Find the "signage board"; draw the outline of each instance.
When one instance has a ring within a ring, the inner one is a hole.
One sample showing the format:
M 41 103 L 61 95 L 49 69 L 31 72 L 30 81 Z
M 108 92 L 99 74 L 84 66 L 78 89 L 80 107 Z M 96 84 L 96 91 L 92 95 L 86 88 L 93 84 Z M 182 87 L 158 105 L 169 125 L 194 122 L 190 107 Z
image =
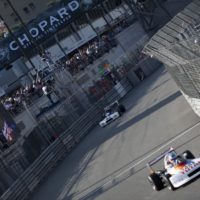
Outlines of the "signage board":
M 1 38 L 0 43 L 0 68 L 6 63 L 11 63 L 23 55 L 18 44 L 19 42 L 21 47 L 28 53 L 29 49 L 33 48 L 33 41 L 39 44 L 47 39 L 53 35 L 58 31 L 63 28 L 68 24 L 74 21 L 78 17 L 101 1 L 99 0 L 68 0 L 63 3 L 57 2 L 52 8 L 48 9 L 34 20 L 33 20 L 26 25 L 29 33 L 22 27 L 17 31 L 14 34 L 16 38 L 12 38 L 10 35 L 5 38 Z M 18 42 L 15 41 L 17 38 Z

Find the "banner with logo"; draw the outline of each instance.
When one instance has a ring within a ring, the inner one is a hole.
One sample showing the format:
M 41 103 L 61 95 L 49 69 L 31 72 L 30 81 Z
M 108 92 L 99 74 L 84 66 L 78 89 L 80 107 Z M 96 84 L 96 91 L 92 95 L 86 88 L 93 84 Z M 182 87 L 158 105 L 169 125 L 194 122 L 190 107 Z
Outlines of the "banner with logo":
M 35 20 L 27 24 L 27 28 L 30 34 L 29 34 L 21 26 L 20 30 L 14 33 L 18 41 L 25 51 L 28 52 L 28 49 L 33 48 L 33 40 L 39 44 L 44 41 L 71 22 L 81 15 L 86 11 L 91 8 L 95 5 L 101 1 L 99 0 L 69 0 L 62 3 L 60 2 L 56 3 L 53 7 L 47 10 L 36 18 Z M 5 63 L 10 63 L 14 61 L 19 58 L 22 54 L 18 44 L 15 39 L 10 36 L 6 37 L 8 38 L 1 39 L 0 44 L 0 65 L 1 69 Z M 31 35 L 33 39 L 30 39 L 30 36 Z

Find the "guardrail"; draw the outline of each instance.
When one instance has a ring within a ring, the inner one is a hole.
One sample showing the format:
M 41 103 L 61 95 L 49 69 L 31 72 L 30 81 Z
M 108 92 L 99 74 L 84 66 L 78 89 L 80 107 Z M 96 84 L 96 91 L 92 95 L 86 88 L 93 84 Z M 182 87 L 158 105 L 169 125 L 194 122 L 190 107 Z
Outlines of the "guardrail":
M 108 104 L 115 100 L 119 100 L 125 96 L 132 88 L 132 86 L 126 77 L 120 82 L 118 84 L 93 106 L 75 122 L 71 126 L 71 127 L 62 134 L 45 150 L 43 152 L 33 163 L 30 167 L 26 170 L 21 175 L 9 188 L 0 198 L 0 200 L 24 200 L 28 198 L 28 197 L 34 190 L 57 164 L 67 156 L 71 151 L 82 139 L 85 136 L 89 133 L 92 128 L 97 125 L 101 118 L 103 113 L 103 108 Z

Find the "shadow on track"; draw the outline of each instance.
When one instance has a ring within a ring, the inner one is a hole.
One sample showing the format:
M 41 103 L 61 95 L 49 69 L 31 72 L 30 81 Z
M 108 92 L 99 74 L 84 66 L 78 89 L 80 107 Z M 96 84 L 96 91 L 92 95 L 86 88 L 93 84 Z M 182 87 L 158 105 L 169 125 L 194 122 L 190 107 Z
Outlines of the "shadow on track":
M 150 115 L 164 106 L 175 100 L 177 98 L 181 96 L 182 95 L 180 91 L 178 91 L 174 93 L 166 98 L 155 105 L 147 109 L 143 112 L 139 114 L 133 118 L 131 119 L 127 122 L 118 127 L 115 128 L 115 134 L 116 134 L 120 132 L 138 122 L 144 118 Z
M 147 155 L 151 152 L 162 146 L 167 142 L 171 140 L 180 134 L 182 133 L 178 133 L 177 135 L 164 142 L 163 143 L 158 145 L 151 149 L 147 152 L 142 155 L 126 165 L 125 165 L 121 168 L 117 170 L 108 176 L 92 185 L 91 186 L 86 188 L 83 190 L 72 195 L 71 197 L 74 197 L 76 200 L 78 195 L 79 196 L 82 196 L 78 198 L 80 200 L 92 200 L 96 198 L 96 197 L 113 188 L 127 179 L 133 175 L 138 173 L 146 168 L 146 166 L 143 166 L 143 165 L 136 170 L 135 168 L 138 167 L 131 167 L 130 164 L 133 165 L 135 161 L 136 161 Z M 198 134 L 185 142 L 178 146 L 176 146 L 176 149 L 181 147 L 194 140 L 195 140 L 200 137 L 200 134 Z M 198 176 L 198 177 L 186 184 L 182 187 L 185 187 L 190 184 L 194 182 L 199 179 L 200 176 Z M 125 171 L 125 173 L 121 173 L 124 171 Z M 81 195 L 82 193 L 85 195 Z M 194 126 L 193 124 L 191 127 Z M 121 174 L 121 176 L 118 175 Z M 93 186 L 97 185 L 96 186 L 96 187 Z M 67 200 L 69 200 L 68 197 Z M 109 176 L 109 180 L 108 178 Z

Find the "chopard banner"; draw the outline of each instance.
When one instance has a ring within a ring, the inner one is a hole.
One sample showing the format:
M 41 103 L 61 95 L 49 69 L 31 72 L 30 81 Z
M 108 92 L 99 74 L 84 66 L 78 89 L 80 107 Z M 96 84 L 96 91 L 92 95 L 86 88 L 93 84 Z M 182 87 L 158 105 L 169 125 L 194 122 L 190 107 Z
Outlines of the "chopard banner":
M 75 19 L 100 1 L 101 0 L 69 0 L 62 4 L 58 3 L 51 8 L 45 11 L 42 15 L 38 16 L 35 20 L 27 24 L 27 28 L 29 32 L 33 39 L 30 39 L 29 34 L 22 28 L 18 31 L 14 33 L 18 41 L 17 43 L 11 36 L 9 36 L 0 41 L 0 62 L 1 68 L 6 63 L 10 63 L 14 61 L 22 55 L 21 51 L 18 44 L 20 44 L 26 52 L 33 46 L 32 42 L 33 40 L 38 43 L 45 40 L 51 36 L 66 25 L 73 21 Z

